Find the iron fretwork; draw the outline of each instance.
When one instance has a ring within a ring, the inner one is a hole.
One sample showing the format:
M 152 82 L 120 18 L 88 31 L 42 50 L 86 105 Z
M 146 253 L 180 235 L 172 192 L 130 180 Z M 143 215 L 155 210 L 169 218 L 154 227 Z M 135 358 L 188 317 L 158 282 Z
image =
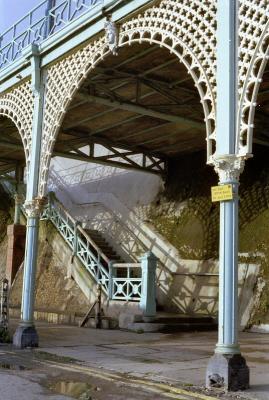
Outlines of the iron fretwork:
M 96 283 L 101 285 L 104 293 L 112 300 L 133 301 L 137 302 L 141 300 L 141 290 L 142 286 L 141 267 L 140 263 L 135 263 L 113 264 L 88 234 L 59 202 L 50 194 L 48 205 L 44 210 L 41 219 L 44 220 L 50 220 L 71 249 L 74 256 L 78 259 L 94 279 Z M 118 270 L 122 271 L 121 276 L 116 275 Z
M 118 47 L 145 42 L 150 43 L 154 47 L 161 45 L 177 56 L 187 69 L 197 88 L 203 106 L 207 133 L 207 144 L 208 162 L 213 161 L 215 142 L 216 53 L 216 1 L 204 2 L 193 0 L 163 0 L 154 7 L 150 7 L 139 16 L 127 20 L 119 29 Z M 237 122 L 237 137 L 236 152 L 241 156 L 248 156 L 252 150 L 255 109 L 257 105 L 257 97 L 268 59 L 268 20 L 267 16 L 268 6 L 267 1 L 257 1 L 241 0 L 239 14 L 239 77 L 238 81 L 239 107 Z M 74 52 L 51 64 L 47 71 L 45 112 L 43 118 L 42 161 L 40 167 L 40 194 L 45 193 L 49 165 L 60 124 L 73 96 L 89 72 L 98 67 L 98 62 L 111 53 L 104 34 L 98 39 L 86 44 Z M 23 48 L 30 44 L 43 42 L 44 38 L 58 31 L 85 13 L 102 4 L 102 0 L 65 0 L 60 3 L 50 0 L 45 0 L 40 3 L 35 10 L 43 10 L 36 19 L 33 10 L 1 36 L 1 66 L 9 65 L 21 56 Z M 0 95 L 0 114 L 12 119 L 18 129 L 22 139 L 28 165 L 31 151 L 33 108 L 33 99 L 29 81 L 17 82 L 15 86 Z M 171 98 L 172 93 L 165 91 L 164 87 L 151 81 L 143 81 L 150 86 L 154 84 L 157 89 Z M 255 138 L 262 144 L 267 143 L 261 138 Z M 137 87 L 137 99 L 140 92 L 139 83 Z

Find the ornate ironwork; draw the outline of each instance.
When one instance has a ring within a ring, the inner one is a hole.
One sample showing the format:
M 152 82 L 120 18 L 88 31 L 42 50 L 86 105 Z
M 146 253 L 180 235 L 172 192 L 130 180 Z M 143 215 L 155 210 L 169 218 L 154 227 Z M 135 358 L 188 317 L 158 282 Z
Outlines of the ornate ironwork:
M 119 277 L 115 276 L 111 279 L 110 269 L 111 271 L 110 261 L 102 251 L 91 238 L 61 204 L 51 194 L 49 202 L 41 217 L 42 220 L 50 220 L 54 225 L 63 238 L 72 250 L 74 256 L 78 258 L 97 283 L 102 285 L 104 292 L 108 295 L 111 293 L 110 297 L 115 300 L 134 301 L 140 301 L 141 295 L 141 264 L 116 264 L 112 267 L 116 272 L 120 267 L 124 273 Z M 135 268 L 138 273 L 133 273 Z
M 204 110 L 207 139 L 208 160 L 211 160 L 215 146 L 215 53 L 215 15 L 216 11 L 215 2 L 203 2 L 195 0 L 184 0 L 178 1 L 164 0 L 157 6 L 151 7 L 138 17 L 133 18 L 123 24 L 119 29 L 118 44 L 119 48 L 137 43 L 144 43 L 157 44 L 165 48 L 172 53 L 182 62 L 193 79 Z M 46 91 L 46 98 L 43 128 L 42 157 L 40 169 L 40 194 L 45 193 L 50 161 L 57 135 L 64 115 L 70 103 L 74 97 L 83 80 L 98 63 L 111 53 L 106 35 L 103 35 L 53 65 L 48 69 Z
M 111 277 L 111 298 L 114 300 L 137 301 L 140 301 L 141 297 L 142 288 L 141 265 L 140 263 L 129 263 L 127 264 L 113 264 L 112 267 L 114 271 Z M 118 277 L 118 270 L 120 270 L 122 276 Z
M 108 16 L 106 21 L 105 23 L 106 39 L 110 49 L 113 55 L 117 55 L 118 41 L 118 31 L 116 25 L 114 21 L 112 21 L 111 16 Z
M 208 161 L 214 165 L 215 136 L 216 70 L 216 1 L 206 2 L 195 0 L 163 0 L 155 6 L 150 7 L 139 15 L 126 20 L 119 28 L 117 45 L 119 48 L 136 43 L 145 42 L 165 47 L 183 63 L 192 77 L 199 93 L 204 110 L 207 133 L 207 145 Z M 240 0 L 239 21 L 239 61 L 238 80 L 239 106 L 237 124 L 237 135 L 236 154 L 243 157 L 248 157 L 252 151 L 253 124 L 258 93 L 269 54 L 268 40 L 269 36 L 269 24 L 267 16 L 267 1 L 259 1 Z M 60 124 L 70 102 L 86 76 L 98 63 L 112 52 L 107 39 L 110 31 L 115 40 L 114 27 L 107 25 L 107 34 L 92 41 L 49 67 L 47 73 L 45 110 L 43 120 L 43 131 L 39 194 L 44 196 L 50 160 Z M 103 0 L 44 0 L 19 21 L 1 35 L 0 42 L 0 67 L 10 64 L 20 56 L 23 48 L 32 43 L 39 43 L 94 7 L 103 4 Z M 23 141 L 27 164 L 30 156 L 33 112 L 33 96 L 30 89 L 30 82 L 25 80 L 22 84 L 3 94 L 0 99 L 0 114 L 11 118 L 18 128 Z
M 30 159 L 30 155 L 32 139 L 33 104 L 34 98 L 31 88 L 31 83 L 29 80 L 16 87 L 11 91 L 0 96 L 0 115 L 9 118 L 14 123 L 17 128 L 21 138 L 23 144 L 25 155 L 27 170 L 29 165 Z
M 88 11 L 92 9 L 95 5 L 103 4 L 103 0 L 44 0 L 22 18 L 13 25 L 0 36 L 0 68 L 7 66 L 20 57 L 24 48 L 33 43 L 38 44 L 56 32 L 64 28 L 69 23 Z

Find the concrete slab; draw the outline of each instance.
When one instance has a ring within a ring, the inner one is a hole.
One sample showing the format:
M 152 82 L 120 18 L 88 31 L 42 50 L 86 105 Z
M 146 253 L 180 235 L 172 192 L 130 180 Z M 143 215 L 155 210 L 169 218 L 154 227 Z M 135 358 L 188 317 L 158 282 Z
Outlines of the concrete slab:
M 40 350 L 61 357 L 71 357 L 79 361 L 79 365 L 104 371 L 127 375 L 133 377 L 146 379 L 155 382 L 167 382 L 174 385 L 192 386 L 204 388 L 207 363 L 213 352 L 217 337 L 216 332 L 203 332 L 164 334 L 154 333 L 139 334 L 114 330 L 102 330 L 86 329 L 67 326 L 56 326 L 42 323 L 37 325 L 40 341 Z M 269 334 L 241 333 L 240 337 L 242 353 L 245 357 L 250 368 L 251 388 L 243 393 L 235 393 L 238 399 L 269 400 Z M 221 398 L 229 399 L 234 397 L 222 394 Z

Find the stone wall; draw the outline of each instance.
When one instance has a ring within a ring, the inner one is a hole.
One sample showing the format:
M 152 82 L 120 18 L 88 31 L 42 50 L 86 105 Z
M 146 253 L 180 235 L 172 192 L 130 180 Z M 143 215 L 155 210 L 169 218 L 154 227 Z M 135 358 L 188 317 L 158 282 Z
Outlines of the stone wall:
M 12 206 L 12 202 L 8 195 L 5 192 L 2 186 L 0 184 L 0 256 L 0 280 L 2 280 L 5 276 L 6 265 L 7 243 L 7 225 L 12 223 L 14 212 L 14 210 Z
M 210 187 L 217 184 L 218 179 L 212 168 L 205 165 L 205 153 L 198 153 L 194 155 L 183 157 L 170 163 L 169 170 L 169 177 L 165 185 L 165 189 L 148 208 L 147 219 L 168 241 L 175 246 L 182 258 L 201 260 L 218 259 L 218 249 L 219 205 L 211 202 L 210 195 Z M 246 161 L 246 167 L 241 177 L 240 190 L 239 233 L 239 263 L 244 264 L 253 264 L 260 265 L 260 273 L 255 285 L 254 291 L 259 300 L 253 310 L 249 324 L 269 323 L 269 175 L 268 150 L 256 146 L 253 159 Z
M 89 302 L 74 280 L 68 277 L 68 266 L 71 262 L 71 252 L 69 252 L 61 238 L 54 228 L 51 223 L 43 221 L 40 225 L 39 249 L 37 275 L 36 282 L 36 288 L 35 309 L 39 311 L 39 316 L 42 319 L 42 312 L 61 314 L 69 316 L 73 315 L 83 315 L 89 310 Z M 11 290 L 10 301 L 11 308 L 19 310 L 21 303 L 22 284 L 23 278 L 23 268 L 20 268 Z M 55 243 L 58 246 L 55 248 Z M 46 315 L 43 316 L 46 320 Z

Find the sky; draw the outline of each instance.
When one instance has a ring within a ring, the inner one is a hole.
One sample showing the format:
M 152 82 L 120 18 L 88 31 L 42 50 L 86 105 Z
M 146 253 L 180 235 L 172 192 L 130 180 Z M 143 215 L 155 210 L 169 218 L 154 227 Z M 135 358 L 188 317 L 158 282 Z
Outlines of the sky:
M 0 32 L 4 31 L 11 26 L 11 25 L 22 17 L 29 11 L 34 7 L 39 4 L 43 0 L 0 0 Z

